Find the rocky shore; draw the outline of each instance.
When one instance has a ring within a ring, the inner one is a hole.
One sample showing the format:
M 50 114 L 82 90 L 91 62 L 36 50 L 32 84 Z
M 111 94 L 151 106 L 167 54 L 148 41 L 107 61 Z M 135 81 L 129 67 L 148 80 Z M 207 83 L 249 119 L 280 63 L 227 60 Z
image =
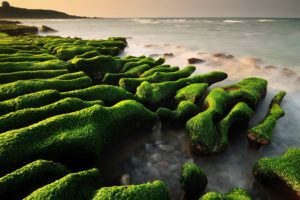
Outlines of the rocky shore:
M 178 142 L 188 142 L 190 151 L 197 156 L 218 154 L 226 151 L 230 147 L 229 136 L 237 132 L 241 133 L 248 129 L 253 130 L 248 124 L 256 109 L 258 104 L 266 96 L 268 84 L 267 80 L 255 77 L 249 77 L 229 85 L 223 85 L 210 89 L 209 87 L 226 79 L 228 75 L 224 72 L 218 71 L 194 75 L 195 66 L 175 67 L 165 64 L 165 59 L 142 56 L 119 56 L 127 46 L 126 38 L 118 37 L 95 40 L 86 40 L 78 38 L 66 38 L 55 36 L 41 36 L 28 34 L 26 27 L 15 24 L 3 24 L 0 36 L 0 174 L 0 199 L 66 199 L 122 199 L 166 200 L 174 197 L 167 184 L 159 179 L 160 170 L 174 175 L 174 179 L 182 187 L 183 199 L 229 199 L 238 200 L 255 198 L 247 191 L 238 187 L 222 195 L 219 191 L 206 193 L 206 186 L 210 179 L 202 168 L 185 157 L 174 157 L 181 161 L 173 161 L 174 156 L 165 161 L 161 159 L 162 155 L 171 155 L 181 151 L 179 143 L 176 148 L 166 142 L 147 143 L 144 150 L 151 153 L 151 159 L 155 165 L 142 160 L 135 154 L 130 163 L 142 166 L 143 170 L 152 170 L 155 180 L 148 183 L 130 184 L 130 174 L 124 174 L 119 181 L 111 181 L 118 177 L 109 177 L 106 164 L 110 162 L 103 159 L 112 148 L 116 148 L 122 140 L 148 135 L 159 120 L 165 128 L 186 130 L 186 137 L 177 137 Z M 300 174 L 299 170 L 299 149 L 292 149 L 278 158 L 265 158 L 257 162 L 253 168 L 253 175 L 264 184 L 274 182 L 290 190 L 294 198 L 299 199 Z M 285 93 L 281 92 L 272 102 L 267 118 L 274 115 L 275 122 L 279 118 L 273 110 L 278 111 L 280 103 Z M 262 135 L 266 134 L 270 143 L 272 131 L 276 124 L 272 123 L 270 130 L 260 129 Z M 112 155 L 109 159 L 113 160 L 119 155 Z M 15 31 L 7 31 L 6 26 Z M 194 59 L 190 62 L 203 62 Z M 23 31 L 16 32 L 21 27 Z

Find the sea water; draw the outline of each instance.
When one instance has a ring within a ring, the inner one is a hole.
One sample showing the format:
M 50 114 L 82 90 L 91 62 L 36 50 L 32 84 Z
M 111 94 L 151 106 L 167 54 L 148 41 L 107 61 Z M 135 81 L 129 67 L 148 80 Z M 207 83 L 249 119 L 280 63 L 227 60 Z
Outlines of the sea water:
M 238 133 L 231 139 L 229 149 L 224 153 L 215 156 L 205 157 L 198 157 L 188 154 L 186 144 L 185 131 L 162 130 L 159 123 L 154 128 L 152 134 L 131 141 L 130 145 L 119 147 L 114 151 L 116 160 L 113 168 L 118 176 L 125 175 L 126 182 L 136 184 L 159 179 L 164 180 L 170 188 L 172 199 L 179 199 L 182 193 L 178 181 L 179 173 L 181 165 L 186 162 L 194 162 L 203 168 L 207 175 L 209 181 L 206 191 L 214 191 L 225 192 L 235 187 L 243 187 L 252 192 L 257 199 L 285 199 L 282 195 L 268 190 L 255 181 L 252 175 L 252 167 L 256 160 L 262 157 L 271 157 L 278 156 L 289 148 L 296 147 L 300 148 L 300 76 L 300 20 L 296 19 L 228 18 L 188 18 L 138 19 L 88 19 L 66 20 L 20 20 L 25 23 L 39 26 L 46 25 L 58 30 L 54 35 L 77 37 L 88 39 L 97 39 L 115 36 L 127 36 L 129 45 L 123 54 L 142 55 L 157 57 L 167 54 L 166 62 L 172 65 L 183 67 L 187 65 L 187 58 L 199 58 L 206 61 L 197 65 L 196 73 L 203 73 L 215 70 L 221 70 L 229 74 L 229 78 L 225 81 L 214 85 L 213 87 L 238 81 L 245 77 L 254 76 L 266 78 L 269 82 L 267 97 L 260 103 L 255 115 L 250 122 L 250 126 L 255 125 L 261 121 L 267 112 L 269 103 L 277 91 L 282 90 L 287 91 L 287 95 L 281 104 L 287 115 L 278 121 L 271 143 L 257 151 L 249 149 L 245 133 Z M 222 52 L 226 56 L 215 55 Z

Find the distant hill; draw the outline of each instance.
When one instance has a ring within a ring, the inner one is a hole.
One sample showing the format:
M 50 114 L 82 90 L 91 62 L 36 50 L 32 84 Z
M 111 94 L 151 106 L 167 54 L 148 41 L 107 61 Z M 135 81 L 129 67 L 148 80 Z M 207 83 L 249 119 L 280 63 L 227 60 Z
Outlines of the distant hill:
M 3 1 L 5 2 L 2 2 L 2 7 L 0 7 L 0 18 L 25 18 L 54 19 L 67 19 L 86 18 L 84 17 L 76 16 L 65 14 L 67 13 L 51 10 L 32 9 L 20 8 L 14 7 L 10 5 L 7 1 Z

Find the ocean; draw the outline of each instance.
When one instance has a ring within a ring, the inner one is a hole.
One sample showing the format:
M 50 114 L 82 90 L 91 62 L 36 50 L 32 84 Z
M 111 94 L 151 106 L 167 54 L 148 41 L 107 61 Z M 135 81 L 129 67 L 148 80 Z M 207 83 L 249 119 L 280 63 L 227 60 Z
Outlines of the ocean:
M 287 95 L 281 104 L 287 115 L 279 120 L 275 129 L 271 144 L 263 147 L 258 151 L 249 149 L 245 133 L 237 135 L 231 141 L 228 151 L 217 156 L 205 157 L 196 157 L 186 152 L 185 138 L 184 131 L 174 131 L 161 129 L 159 124 L 154 128 L 153 133 L 144 137 L 131 141 L 129 146 L 119 148 L 114 151 L 117 159 L 114 163 L 113 172 L 118 176 L 123 174 L 130 178 L 131 183 L 137 184 L 157 179 L 165 180 L 172 192 L 172 199 L 179 199 L 181 192 L 178 181 L 178 173 L 182 164 L 187 161 L 197 163 L 207 173 L 209 182 L 206 191 L 213 191 L 226 192 L 234 187 L 243 187 L 252 192 L 256 199 L 287 199 L 281 194 L 267 189 L 255 181 L 252 175 L 252 167 L 256 160 L 262 157 L 269 157 L 278 156 L 289 148 L 300 147 L 300 75 L 300 19 L 228 18 L 166 18 L 146 19 L 137 18 L 133 19 L 87 19 L 65 20 L 20 20 L 25 24 L 40 25 L 47 25 L 59 31 L 55 35 L 96 39 L 105 38 L 113 36 L 127 36 L 129 44 L 123 54 L 138 55 L 145 55 L 155 57 L 166 55 L 166 63 L 182 67 L 187 66 L 187 58 L 199 58 L 206 61 L 197 65 L 196 73 L 203 73 L 208 71 L 219 70 L 225 71 L 229 75 L 229 79 L 213 86 L 234 82 L 246 77 L 255 76 L 266 78 L 269 83 L 267 96 L 260 104 L 255 115 L 251 121 L 250 126 L 255 125 L 261 121 L 267 112 L 269 104 L 274 94 L 280 90 L 287 90 Z

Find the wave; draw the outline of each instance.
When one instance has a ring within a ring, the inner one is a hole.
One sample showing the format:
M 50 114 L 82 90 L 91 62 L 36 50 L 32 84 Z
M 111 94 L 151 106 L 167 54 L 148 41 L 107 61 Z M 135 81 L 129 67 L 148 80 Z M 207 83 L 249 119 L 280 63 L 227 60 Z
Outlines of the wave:
M 269 19 L 260 19 L 256 21 L 260 22 L 275 22 L 277 20 Z
M 147 19 L 139 18 L 136 18 L 132 19 L 132 21 L 143 24 L 155 24 L 159 23 L 157 20 L 153 19 Z
M 223 23 L 242 23 L 245 21 L 239 20 L 224 20 Z

